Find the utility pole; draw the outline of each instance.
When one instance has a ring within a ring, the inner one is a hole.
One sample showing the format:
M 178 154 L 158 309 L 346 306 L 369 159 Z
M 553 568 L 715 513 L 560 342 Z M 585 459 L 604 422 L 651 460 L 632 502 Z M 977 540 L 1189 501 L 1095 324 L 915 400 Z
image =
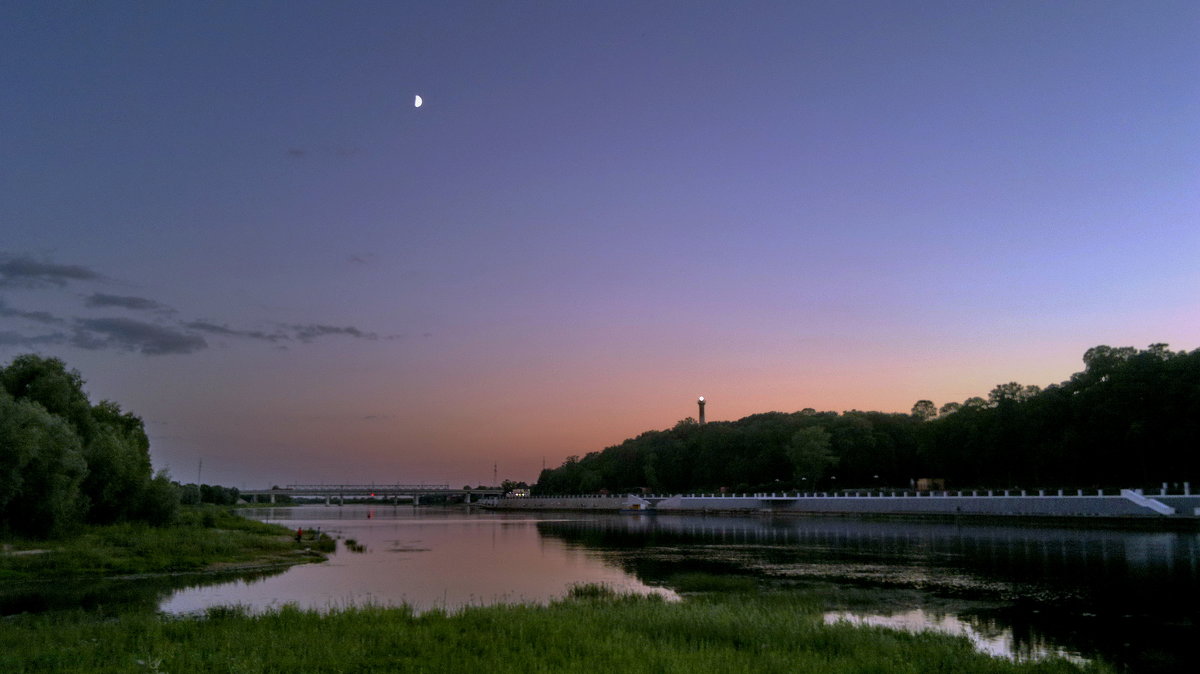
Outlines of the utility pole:
M 499 486 L 497 475 L 497 465 L 498 464 L 494 463 L 493 468 L 493 487 Z

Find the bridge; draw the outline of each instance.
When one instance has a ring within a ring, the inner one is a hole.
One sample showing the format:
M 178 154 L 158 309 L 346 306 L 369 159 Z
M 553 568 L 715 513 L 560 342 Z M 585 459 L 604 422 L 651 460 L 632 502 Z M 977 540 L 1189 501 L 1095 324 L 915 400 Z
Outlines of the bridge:
M 447 484 L 313 484 L 308 485 L 292 484 L 284 487 L 260 490 L 240 490 L 240 496 L 251 498 L 253 502 L 257 502 L 260 496 L 269 498 L 271 503 L 275 503 L 278 496 L 325 498 L 325 505 L 331 505 L 336 498 L 338 505 L 343 505 L 346 498 L 379 498 L 397 503 L 401 500 L 411 501 L 415 505 L 419 505 L 422 496 L 462 496 L 465 503 L 469 504 L 474 500 L 486 496 L 496 497 L 504 495 L 504 490 L 497 488 L 456 489 Z

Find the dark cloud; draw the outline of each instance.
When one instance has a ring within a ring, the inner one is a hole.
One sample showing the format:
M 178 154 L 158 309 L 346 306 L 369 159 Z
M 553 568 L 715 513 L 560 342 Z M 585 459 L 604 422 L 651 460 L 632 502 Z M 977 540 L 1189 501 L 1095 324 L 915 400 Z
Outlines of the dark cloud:
M 85 305 L 89 307 L 118 307 L 141 311 L 146 311 L 160 313 L 174 313 L 173 309 L 153 300 L 132 296 L 120 296 L 101 293 L 94 293 L 85 299 Z
M 268 333 L 251 330 L 241 330 L 205 321 L 191 321 L 181 325 L 186 328 L 217 335 L 231 337 L 241 337 L 273 342 L 291 340 L 290 336 L 280 333 Z
M 103 280 L 103 276 L 88 268 L 78 265 L 63 265 L 38 261 L 31 258 L 2 256 L 0 260 L 0 286 L 29 287 L 40 287 L 48 285 L 62 286 L 71 281 L 88 281 Z
M 304 158 L 307 154 L 307 150 L 300 148 L 289 148 L 287 151 L 288 156 L 295 158 Z
M 33 347 L 50 344 L 60 344 L 66 342 L 69 336 L 64 333 L 52 333 L 44 335 L 36 335 L 30 336 L 11 331 L 0 331 L 0 346 L 10 346 Z
M 341 326 L 319 323 L 297 324 L 277 324 L 272 331 L 247 329 L 207 320 L 181 321 L 174 317 L 177 310 L 150 298 L 96 292 L 82 296 L 84 305 L 89 308 L 115 308 L 158 314 L 158 321 L 150 322 L 118 317 L 98 318 L 60 317 L 44 311 L 27 311 L 8 306 L 0 297 L 0 318 L 14 318 L 46 325 L 67 326 L 63 331 L 33 336 L 29 331 L 11 330 L 0 333 L 0 345 L 67 344 L 87 350 L 124 350 L 148 355 L 187 354 L 209 348 L 204 335 L 255 340 L 271 343 L 282 350 L 290 342 L 308 343 L 320 338 L 338 336 L 370 341 L 401 339 L 400 335 L 381 335 L 351 326 Z M 111 281 L 107 277 L 85 266 L 60 264 L 0 253 L 0 286 L 31 288 L 64 287 L 70 282 Z M 371 263 L 373 255 L 353 255 L 351 262 L 358 264 Z M 302 157 L 308 150 L 297 149 L 288 152 Z
M 207 348 L 207 343 L 203 337 L 160 325 L 124 318 L 101 318 L 97 319 L 77 319 L 75 323 L 76 330 L 70 342 L 76 347 L 92 350 L 111 348 L 139 352 L 146 355 L 187 354 Z
M 0 317 L 7 317 L 22 318 L 45 324 L 56 325 L 61 325 L 67 322 L 63 319 L 55 316 L 47 312 L 41 311 L 24 311 L 12 308 L 5 303 L 3 299 L 0 299 Z
M 290 329 L 295 331 L 295 338 L 302 342 L 310 342 L 319 337 L 337 335 L 349 336 L 359 339 L 378 340 L 379 336 L 375 333 L 365 332 L 350 326 L 342 327 L 318 324 L 300 325 L 286 325 Z

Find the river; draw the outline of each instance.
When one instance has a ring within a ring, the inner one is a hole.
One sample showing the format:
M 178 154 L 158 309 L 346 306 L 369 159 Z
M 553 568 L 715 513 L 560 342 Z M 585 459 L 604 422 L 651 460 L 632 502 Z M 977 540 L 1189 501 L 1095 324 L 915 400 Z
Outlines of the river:
M 828 517 L 745 517 L 504 512 L 432 507 L 305 506 L 249 510 L 246 515 L 296 528 L 318 529 L 339 538 L 337 551 L 324 563 L 298 566 L 281 573 L 203 581 L 189 587 L 141 582 L 137 590 L 115 581 L 71 594 L 58 584 L 58 596 L 40 599 L 51 606 L 134 600 L 170 614 L 195 614 L 212 606 L 238 604 L 257 611 L 288 604 L 325 611 L 351 605 L 408 603 L 418 610 L 454 610 L 464 606 L 509 602 L 546 602 L 562 597 L 574 583 L 603 583 L 622 591 L 678 598 L 671 585 L 681 574 L 703 573 L 752 579 L 763 587 L 794 587 L 811 593 L 824 603 L 827 621 L 844 620 L 966 635 L 982 651 L 1023 660 L 1059 655 L 1079 660 L 1100 658 L 1130 672 L 1189 672 L 1200 615 L 1200 533 L 870 520 Z

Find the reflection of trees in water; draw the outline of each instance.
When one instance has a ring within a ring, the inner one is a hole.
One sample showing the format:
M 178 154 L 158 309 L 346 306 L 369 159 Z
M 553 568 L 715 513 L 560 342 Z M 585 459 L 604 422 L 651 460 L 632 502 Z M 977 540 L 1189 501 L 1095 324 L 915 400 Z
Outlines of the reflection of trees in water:
M 248 583 L 259 582 L 283 572 L 286 567 L 249 573 L 194 574 L 163 576 L 146 576 L 134 578 L 106 578 L 16 583 L 0 589 L 0 615 L 79 609 L 109 613 L 129 611 L 156 611 L 159 605 L 174 592 L 185 589 L 221 584 L 239 580 Z
M 895 588 L 910 588 L 941 595 L 1003 600 L 1005 606 L 948 611 L 983 634 L 1011 633 L 1017 656 L 1044 651 L 1049 644 L 1128 665 L 1134 672 L 1178 671 L 1200 619 L 1200 611 L 1191 599 L 1200 594 L 1200 535 L 1189 533 L 979 525 L 932 522 L 869 521 L 844 518 L 763 518 L 660 515 L 612 517 L 538 523 L 541 534 L 600 551 L 604 558 L 648 583 L 667 584 L 673 575 L 695 571 L 791 578 L 800 581 L 824 580 L 870 588 L 881 600 L 863 612 L 902 612 L 924 603 L 920 600 L 894 604 Z
M 898 574 L 904 568 L 939 569 L 987 580 L 980 586 L 995 587 L 991 581 L 1088 590 L 1088 601 L 1117 596 L 1123 602 L 1140 603 L 1150 595 L 1184 591 L 1193 596 L 1200 585 L 1200 535 L 1189 533 L 970 525 L 923 522 L 871 521 L 837 518 L 773 519 L 658 515 L 654 517 L 625 516 L 539 523 L 539 532 L 572 543 L 600 549 L 630 550 L 676 546 L 743 547 L 738 556 L 754 562 L 812 564 L 828 567 L 836 575 L 836 567 L 858 564 L 880 564 Z

